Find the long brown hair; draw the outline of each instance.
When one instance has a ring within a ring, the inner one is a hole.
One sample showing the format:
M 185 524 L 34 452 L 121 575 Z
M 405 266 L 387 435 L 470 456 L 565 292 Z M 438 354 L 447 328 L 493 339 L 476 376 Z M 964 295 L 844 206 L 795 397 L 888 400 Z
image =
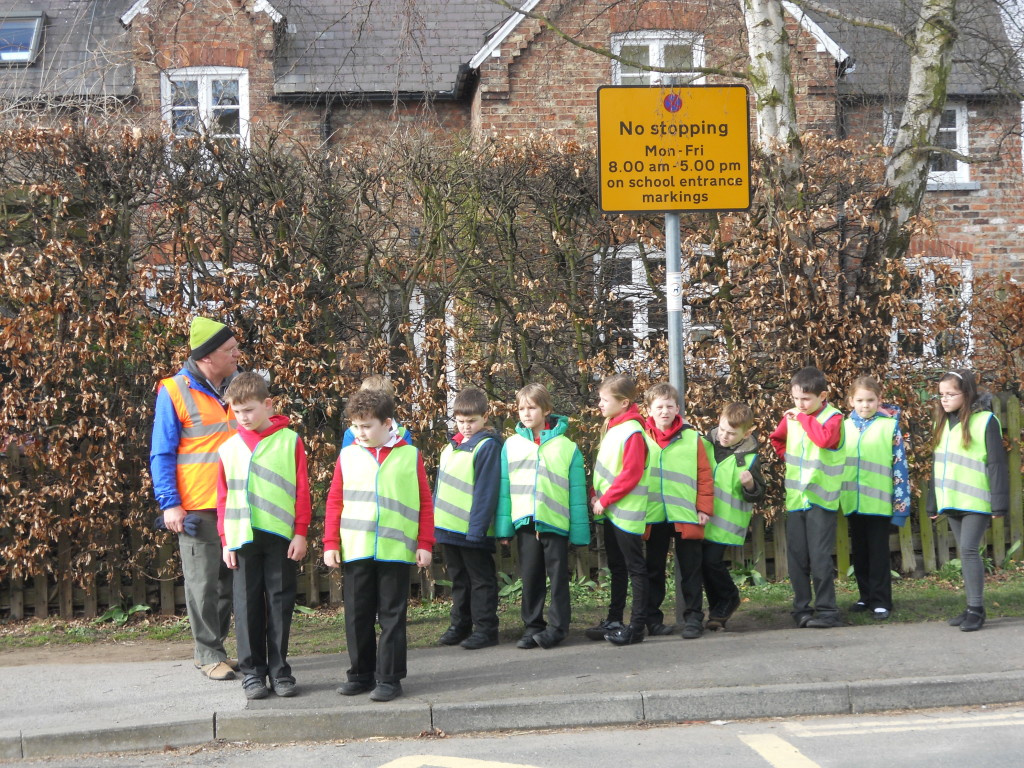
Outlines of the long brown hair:
M 615 374 L 602 380 L 598 388 L 599 392 L 606 393 L 617 399 L 623 399 L 633 403 L 637 396 L 637 388 L 634 380 L 629 376 L 625 374 Z M 610 419 L 606 418 L 603 425 L 601 433 L 602 438 L 607 432 L 608 426 Z
M 961 426 L 961 433 L 962 445 L 964 449 L 969 448 L 971 440 L 969 426 L 970 417 L 974 406 L 978 398 L 978 389 L 975 375 L 970 370 L 960 369 L 945 373 L 938 382 L 953 382 L 963 395 L 962 403 L 957 412 L 958 419 Z M 933 448 L 938 447 L 940 439 L 948 418 L 948 414 L 942 406 L 941 399 L 936 399 L 934 409 Z

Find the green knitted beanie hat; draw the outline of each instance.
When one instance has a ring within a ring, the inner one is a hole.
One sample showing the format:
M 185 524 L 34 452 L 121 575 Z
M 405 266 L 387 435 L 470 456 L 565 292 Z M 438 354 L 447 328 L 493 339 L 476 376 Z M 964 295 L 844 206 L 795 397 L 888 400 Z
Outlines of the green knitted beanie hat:
M 234 332 L 225 324 L 203 317 L 197 317 L 192 320 L 190 327 L 190 337 L 191 359 L 199 360 L 213 352 L 234 336 Z

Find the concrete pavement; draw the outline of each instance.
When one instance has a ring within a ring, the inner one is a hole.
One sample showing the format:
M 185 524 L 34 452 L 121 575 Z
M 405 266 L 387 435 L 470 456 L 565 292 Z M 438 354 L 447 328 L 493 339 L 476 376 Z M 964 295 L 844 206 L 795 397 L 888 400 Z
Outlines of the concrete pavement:
M 239 682 L 212 682 L 199 675 L 189 659 L 170 662 L 20 666 L 3 668 L 0 692 L 0 759 L 184 746 L 215 740 L 277 742 L 363 738 L 373 736 L 414 737 L 439 730 L 447 733 L 854 713 L 896 709 L 989 704 L 1024 701 L 1024 618 L 991 619 L 980 632 L 965 633 L 941 623 L 902 624 L 886 623 L 824 630 L 806 629 L 754 630 L 739 612 L 727 630 L 684 642 L 675 634 L 623 648 L 587 640 L 578 628 L 556 649 L 518 650 L 512 642 L 479 651 L 437 647 L 410 651 L 404 697 L 388 703 L 371 703 L 366 696 L 344 697 L 334 693 L 348 664 L 345 654 L 301 657 L 291 660 L 301 693 L 296 698 L 246 702 Z

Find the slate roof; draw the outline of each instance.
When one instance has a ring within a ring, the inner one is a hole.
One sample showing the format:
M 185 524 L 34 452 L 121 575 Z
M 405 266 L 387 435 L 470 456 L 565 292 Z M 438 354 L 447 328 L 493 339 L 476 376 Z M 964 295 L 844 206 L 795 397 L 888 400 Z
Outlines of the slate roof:
M 317 95 L 327 93 L 358 94 L 368 97 L 401 93 L 424 93 L 442 97 L 458 95 L 466 65 L 485 44 L 488 37 L 512 12 L 493 0 L 335 0 L 284 0 L 274 3 L 287 19 L 281 50 L 276 63 L 276 94 L 280 96 Z
M 990 96 L 1009 91 L 1019 92 L 1021 79 L 996 6 L 991 0 L 962 0 L 958 5 L 958 37 L 954 49 L 954 61 L 948 85 L 948 94 L 955 97 Z M 821 14 L 809 12 L 810 16 L 828 36 L 854 59 L 854 67 L 839 82 L 840 93 L 848 95 L 887 96 L 905 97 L 909 73 L 910 51 L 904 42 L 885 31 L 837 21 Z M 912 34 L 916 25 L 916 4 L 893 0 L 824 0 L 824 4 L 843 12 L 889 22 Z
M 32 64 L 0 64 L 0 99 L 69 98 L 94 97 L 125 97 L 131 93 L 134 82 L 134 70 L 128 58 L 128 37 L 118 18 L 126 6 L 125 0 L 3 0 L 0 4 L 0 19 L 24 13 L 44 13 L 44 24 L 39 55 Z

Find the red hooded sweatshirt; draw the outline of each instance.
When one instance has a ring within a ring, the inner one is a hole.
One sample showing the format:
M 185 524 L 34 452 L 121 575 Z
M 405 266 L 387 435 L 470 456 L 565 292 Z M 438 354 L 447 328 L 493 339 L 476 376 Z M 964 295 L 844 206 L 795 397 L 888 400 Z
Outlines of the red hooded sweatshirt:
M 306 457 L 303 443 L 300 436 L 296 443 L 296 482 L 295 535 L 307 536 L 311 517 L 311 506 Z M 249 431 L 239 425 L 237 432 L 250 451 L 254 451 L 259 441 L 288 426 L 290 422 L 287 416 L 277 414 L 270 417 L 270 426 L 262 432 Z M 227 484 L 223 464 L 220 464 L 218 481 L 217 523 L 222 545 L 227 545 L 224 529 L 224 521 L 227 493 Z
M 823 449 L 834 449 L 838 447 L 842 436 L 844 418 L 841 413 L 837 413 L 823 424 L 818 422 L 817 417 L 827 404 L 823 402 L 822 407 L 813 414 L 796 413 L 796 419 L 807 434 L 812 443 Z M 785 453 L 788 431 L 789 418 L 784 414 L 779 424 L 769 437 L 772 446 L 779 458 L 785 460 Z
M 344 483 L 341 462 L 339 454 L 326 503 L 326 512 L 324 528 L 324 551 L 340 550 L 340 527 L 344 506 Z M 428 482 L 421 453 L 417 453 L 417 474 L 420 502 L 419 527 L 417 549 L 432 551 L 435 542 L 434 535 L 434 520 L 433 497 Z M 394 435 L 388 444 L 378 447 L 365 449 L 375 456 L 378 464 L 382 464 L 392 449 L 396 447 L 410 444 Z
M 710 517 L 713 515 L 714 495 L 714 477 L 706 451 L 700 445 L 696 451 L 697 465 L 697 489 L 696 510 Z M 691 425 L 686 424 L 678 414 L 668 429 L 664 431 L 658 429 L 655 425 L 653 418 L 648 418 L 645 425 L 646 433 L 663 449 L 678 435 L 685 430 L 694 429 Z M 703 539 L 704 529 L 702 525 L 689 523 L 674 523 L 675 530 L 679 532 L 683 539 Z

